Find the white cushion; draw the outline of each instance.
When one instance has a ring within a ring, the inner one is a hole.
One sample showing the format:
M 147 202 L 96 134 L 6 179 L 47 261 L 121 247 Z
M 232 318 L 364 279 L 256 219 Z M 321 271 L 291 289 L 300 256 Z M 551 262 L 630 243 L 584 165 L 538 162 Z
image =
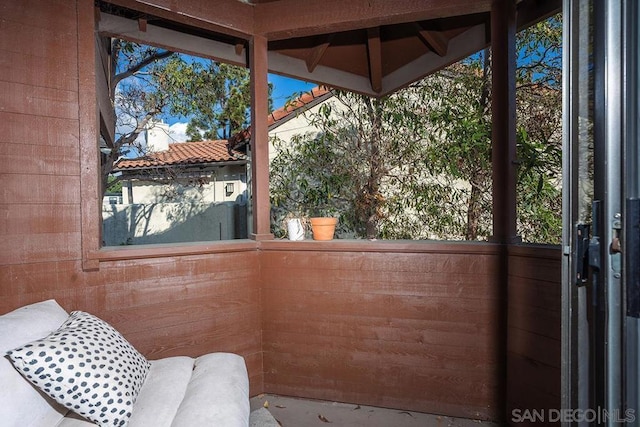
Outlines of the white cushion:
M 208 426 L 247 427 L 249 422 L 250 407 L 249 400 L 249 387 L 248 376 L 244 360 L 241 356 L 230 353 L 211 353 L 196 358 L 194 369 L 183 400 L 172 423 L 172 427 L 203 427 Z
M 249 417 L 248 379 L 244 360 L 238 355 L 223 353 L 215 353 L 195 359 L 181 356 L 150 361 L 151 367 L 134 407 L 128 427 L 208 427 L 214 426 L 229 427 L 239 426 L 248 427 Z M 71 412 L 57 427 L 89 427 L 93 425 L 78 418 Z
M 0 317 L 0 362 L 0 424 L 4 426 L 18 426 L 49 427 L 55 425 L 63 417 L 67 410 L 48 397 L 43 394 L 17 372 L 5 355 L 7 351 L 32 341 L 46 336 L 57 329 L 68 317 L 68 313 L 53 300 L 49 300 L 22 307 Z
M 198 427 L 205 426 L 246 427 L 249 422 L 249 383 L 244 359 L 240 356 L 228 353 L 211 353 L 195 359 L 188 357 L 174 357 L 153 361 L 139 392 L 128 427 Z M 3 357 L 0 362 L 0 426 L 59 427 L 91 427 L 95 424 L 68 410 L 40 392 L 16 371 L 7 358 Z M 0 354 L 45 337 L 57 330 L 70 316 L 55 301 L 51 300 L 24 307 L 0 317 Z
M 135 404 L 129 427 L 169 427 L 184 396 L 193 371 L 194 359 L 189 357 L 179 356 L 152 361 L 149 373 Z
M 103 427 L 126 426 L 135 401 L 149 370 L 149 362 L 109 324 L 90 314 L 75 310 L 57 331 L 44 338 L 25 344 L 20 347 L 8 352 L 8 356 L 18 370 L 30 381 L 55 400 L 77 413 Z

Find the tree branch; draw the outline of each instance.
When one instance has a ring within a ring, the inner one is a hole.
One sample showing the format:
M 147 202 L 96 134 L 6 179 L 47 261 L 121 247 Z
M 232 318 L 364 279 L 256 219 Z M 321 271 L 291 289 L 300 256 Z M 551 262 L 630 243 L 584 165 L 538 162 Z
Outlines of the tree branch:
M 115 75 L 113 79 L 113 86 L 115 87 L 122 80 L 133 75 L 141 69 L 150 64 L 154 62 L 171 56 L 175 52 L 167 51 L 157 53 L 146 58 L 135 65 L 129 68 L 123 72 Z

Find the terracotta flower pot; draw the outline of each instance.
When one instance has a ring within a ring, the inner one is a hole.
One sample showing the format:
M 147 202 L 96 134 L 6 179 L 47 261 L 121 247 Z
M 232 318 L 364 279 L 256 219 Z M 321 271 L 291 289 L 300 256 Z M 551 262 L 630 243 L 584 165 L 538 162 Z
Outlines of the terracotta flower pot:
M 332 240 L 334 236 L 335 229 L 337 222 L 337 218 L 329 217 L 317 217 L 315 218 L 310 218 L 312 228 L 313 238 L 315 240 Z

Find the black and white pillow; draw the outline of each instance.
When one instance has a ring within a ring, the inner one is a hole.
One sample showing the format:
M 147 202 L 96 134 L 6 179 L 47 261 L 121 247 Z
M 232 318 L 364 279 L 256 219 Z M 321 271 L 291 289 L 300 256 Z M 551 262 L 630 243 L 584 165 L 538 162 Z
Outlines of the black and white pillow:
M 43 338 L 22 346 L 7 353 L 14 366 L 20 373 L 37 387 L 61 404 L 82 416 L 102 426 L 126 426 L 131 415 L 132 408 L 149 370 L 150 364 L 124 337 L 109 324 L 90 314 L 80 311 L 74 311 L 58 330 Z

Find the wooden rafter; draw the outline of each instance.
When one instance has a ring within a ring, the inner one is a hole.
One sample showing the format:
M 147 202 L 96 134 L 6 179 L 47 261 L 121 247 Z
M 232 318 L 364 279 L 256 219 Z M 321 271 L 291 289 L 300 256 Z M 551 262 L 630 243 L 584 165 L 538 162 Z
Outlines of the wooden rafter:
M 382 91 L 382 57 L 380 35 L 380 31 L 379 27 L 376 27 L 367 29 L 367 41 L 369 65 L 369 70 L 371 86 L 374 92 L 379 93 Z
M 416 23 L 415 26 L 416 26 L 418 35 L 422 42 L 438 55 L 442 57 L 446 56 L 448 48 L 448 44 L 449 40 L 440 32 L 431 30 L 427 30 L 423 28 L 420 24 Z
M 242 54 L 244 47 L 244 43 L 238 42 L 235 45 L 235 52 L 238 56 Z
M 147 19 L 143 18 L 139 18 L 138 21 L 138 29 L 142 32 L 146 32 L 147 30 Z
M 309 54 L 305 60 L 308 72 L 312 73 L 322 58 L 327 49 L 331 43 L 332 35 L 327 35 L 325 39 L 319 44 L 314 48 L 310 50 Z

